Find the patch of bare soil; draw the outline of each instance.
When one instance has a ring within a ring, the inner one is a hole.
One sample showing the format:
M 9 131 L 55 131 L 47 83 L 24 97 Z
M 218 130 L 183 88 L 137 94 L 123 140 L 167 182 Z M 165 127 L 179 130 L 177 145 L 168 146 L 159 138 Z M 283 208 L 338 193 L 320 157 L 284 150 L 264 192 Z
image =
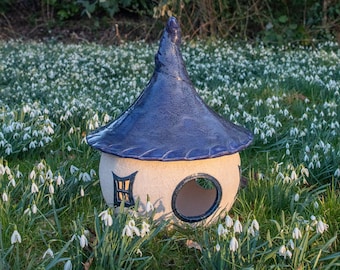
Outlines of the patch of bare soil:
M 21 40 L 25 41 L 32 40 L 44 42 L 49 41 L 54 41 L 68 43 L 96 43 L 108 45 L 111 44 L 119 44 L 123 41 L 133 41 L 140 40 L 151 41 L 158 40 L 164 26 L 164 22 L 147 17 L 140 17 L 123 14 L 119 14 L 113 18 L 91 18 L 83 17 L 77 20 L 76 19 L 59 22 L 52 19 L 34 18 L 30 15 L 26 15 L 22 12 L 7 14 L 0 14 L 0 40 Z

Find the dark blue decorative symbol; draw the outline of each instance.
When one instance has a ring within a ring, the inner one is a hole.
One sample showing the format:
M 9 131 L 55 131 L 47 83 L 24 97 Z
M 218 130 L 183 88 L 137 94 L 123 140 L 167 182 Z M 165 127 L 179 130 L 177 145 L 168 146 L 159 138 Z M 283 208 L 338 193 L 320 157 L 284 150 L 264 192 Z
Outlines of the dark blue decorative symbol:
M 115 206 L 119 206 L 123 202 L 126 207 L 134 206 L 135 202 L 134 203 L 133 192 L 133 185 L 137 171 L 132 174 L 126 177 L 120 177 L 116 175 L 116 174 L 112 172 L 113 177 L 114 189 L 114 204 Z

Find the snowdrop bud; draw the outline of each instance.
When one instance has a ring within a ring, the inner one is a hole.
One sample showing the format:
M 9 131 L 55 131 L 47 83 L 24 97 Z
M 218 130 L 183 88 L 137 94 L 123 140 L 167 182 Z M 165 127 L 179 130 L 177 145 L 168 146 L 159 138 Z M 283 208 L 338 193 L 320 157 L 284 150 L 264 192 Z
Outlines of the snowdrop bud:
M 147 195 L 146 211 L 148 213 L 154 211 L 154 207 L 150 200 L 149 195 Z
M 20 235 L 18 231 L 15 229 L 11 236 L 11 243 L 12 245 L 16 243 L 21 243 L 22 240 Z
M 26 208 L 24 212 L 24 215 L 31 215 L 31 209 L 30 208 Z
M 297 202 L 298 202 L 300 197 L 298 193 L 297 192 L 294 196 L 294 201 Z
M 297 227 L 295 227 L 292 234 L 292 238 L 295 239 L 300 239 L 302 236 L 300 229 Z
M 236 220 L 234 224 L 233 230 L 234 228 L 234 233 L 241 233 L 242 231 L 242 225 L 240 221 L 238 220 Z
M 69 260 L 65 263 L 64 267 L 64 270 L 72 270 L 72 265 L 71 260 Z
M 49 192 L 50 194 L 54 194 L 54 187 L 52 183 L 50 183 L 49 186 Z
M 234 237 L 233 236 L 230 242 L 229 247 L 230 251 L 235 252 L 238 248 L 239 245 L 237 239 Z
M 220 250 L 220 246 L 218 242 L 215 247 L 216 251 L 219 252 Z
M 3 202 L 8 202 L 9 198 L 8 200 L 8 196 L 6 192 L 3 192 L 2 197 Z
M 228 214 L 225 219 L 226 227 L 229 228 L 233 226 L 233 220 L 232 219 Z
M 319 207 L 319 205 L 317 201 L 315 201 L 313 205 L 315 209 L 318 209 Z
M 80 192 L 80 196 L 83 197 L 84 197 L 85 194 L 84 191 L 83 187 L 81 187 Z
M 291 248 L 293 251 L 295 247 L 295 245 L 292 239 L 290 239 L 288 243 L 288 244 Z
M 33 204 L 31 208 L 32 213 L 35 214 L 37 213 L 37 208 L 36 204 Z

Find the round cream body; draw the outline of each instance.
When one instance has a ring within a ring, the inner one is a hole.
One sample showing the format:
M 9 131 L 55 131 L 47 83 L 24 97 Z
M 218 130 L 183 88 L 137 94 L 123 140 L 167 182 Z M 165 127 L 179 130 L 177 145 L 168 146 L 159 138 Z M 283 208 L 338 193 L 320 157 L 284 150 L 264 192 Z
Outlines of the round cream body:
M 146 210 L 147 196 L 155 208 L 155 219 L 171 219 L 176 222 L 182 221 L 191 223 L 201 221 L 208 222 L 217 217 L 223 211 L 228 211 L 233 205 L 238 189 L 240 181 L 240 158 L 238 153 L 214 158 L 186 161 L 157 161 L 141 160 L 130 158 L 123 158 L 113 155 L 102 153 L 99 168 L 100 183 L 104 199 L 109 206 L 114 206 L 115 186 L 114 175 L 129 181 L 122 187 L 126 189 L 131 186 L 130 190 L 135 202 L 139 201 L 139 210 L 142 212 Z M 197 182 L 202 179 L 207 180 L 212 183 L 209 188 L 205 188 Z M 127 176 L 133 176 L 130 180 Z

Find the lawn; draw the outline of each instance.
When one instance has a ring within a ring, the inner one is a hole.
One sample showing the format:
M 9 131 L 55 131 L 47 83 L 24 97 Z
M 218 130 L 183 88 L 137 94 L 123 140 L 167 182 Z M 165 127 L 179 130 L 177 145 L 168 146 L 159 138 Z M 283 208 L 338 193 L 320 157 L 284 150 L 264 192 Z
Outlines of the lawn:
M 219 40 L 183 42 L 182 53 L 191 79 L 199 94 L 210 107 L 226 119 L 246 127 L 254 133 L 254 143 L 241 153 L 242 173 L 248 184 L 239 190 L 234 206 L 225 217 L 211 224 L 172 226 L 166 221 L 154 222 L 151 214 L 141 215 L 134 209 L 123 209 L 119 212 L 106 206 L 101 194 L 98 173 L 100 154 L 86 144 L 86 134 L 116 118 L 137 98 L 150 79 L 154 66 L 154 58 L 158 45 L 141 42 L 126 43 L 119 46 L 103 46 L 94 44 L 72 45 L 51 42 L 41 43 L 12 41 L 0 43 L 0 269 L 338 269 L 340 265 L 340 242 L 338 236 L 340 229 L 340 50 L 336 43 L 327 42 L 307 47 L 292 45 L 278 46 L 253 45 Z

